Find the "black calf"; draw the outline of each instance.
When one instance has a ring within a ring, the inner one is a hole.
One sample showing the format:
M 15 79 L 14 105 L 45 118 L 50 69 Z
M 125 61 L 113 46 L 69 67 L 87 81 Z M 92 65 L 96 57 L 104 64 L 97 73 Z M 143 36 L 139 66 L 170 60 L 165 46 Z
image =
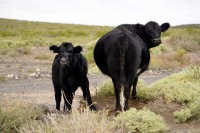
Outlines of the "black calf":
M 83 92 L 84 97 L 87 101 L 90 106 L 90 109 L 96 111 L 96 109 L 94 105 L 92 105 L 92 102 L 89 89 L 89 82 L 87 76 L 87 62 L 83 55 L 79 52 L 81 52 L 83 47 L 79 46 L 74 47 L 71 43 L 68 43 L 64 42 L 58 47 L 54 45 L 49 47 L 50 50 L 53 50 L 54 53 L 58 53 L 55 58 L 52 67 L 52 79 L 54 87 L 55 92 L 56 108 L 56 109 L 60 110 L 61 94 L 61 90 L 63 91 L 64 103 L 64 111 L 69 110 L 67 111 L 71 110 L 71 105 L 73 100 L 74 94 L 78 87 L 80 86 Z

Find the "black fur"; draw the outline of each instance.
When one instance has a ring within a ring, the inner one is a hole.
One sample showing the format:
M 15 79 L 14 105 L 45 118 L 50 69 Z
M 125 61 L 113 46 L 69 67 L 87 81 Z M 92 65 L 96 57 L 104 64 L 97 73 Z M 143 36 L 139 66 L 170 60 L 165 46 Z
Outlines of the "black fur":
M 115 88 L 116 100 L 116 110 L 121 110 L 120 103 L 120 98 L 121 84 L 125 88 L 124 93 L 125 99 L 126 97 L 125 103 L 124 110 L 128 110 L 128 101 L 130 93 L 130 89 L 133 84 L 133 90 L 132 95 L 135 99 L 136 95 L 136 87 L 139 75 L 149 68 L 148 67 L 150 60 L 150 54 L 149 49 L 159 45 L 161 42 L 160 36 L 162 32 L 166 31 L 170 27 L 170 23 L 165 23 L 160 26 L 155 22 L 151 21 L 144 25 L 140 24 L 126 24 L 120 25 L 100 38 L 96 44 L 94 51 L 94 58 L 97 65 L 103 73 L 111 77 Z
M 84 97 L 87 101 L 90 106 L 90 109 L 97 111 L 94 105 L 92 105 L 92 102 L 89 89 L 89 82 L 87 76 L 87 72 L 88 68 L 87 66 L 87 62 L 83 55 L 79 52 L 81 52 L 83 47 L 79 46 L 74 47 L 71 43 L 68 43 L 64 42 L 58 47 L 54 45 L 49 47 L 51 51 L 52 49 L 54 53 L 58 53 L 55 57 L 52 67 L 52 79 L 54 87 L 55 94 L 56 108 L 56 109 L 60 110 L 61 94 L 61 90 L 63 91 L 64 103 L 64 111 L 69 110 L 67 111 L 71 110 L 71 106 L 72 102 L 75 92 L 79 86 L 80 86 L 83 92 Z

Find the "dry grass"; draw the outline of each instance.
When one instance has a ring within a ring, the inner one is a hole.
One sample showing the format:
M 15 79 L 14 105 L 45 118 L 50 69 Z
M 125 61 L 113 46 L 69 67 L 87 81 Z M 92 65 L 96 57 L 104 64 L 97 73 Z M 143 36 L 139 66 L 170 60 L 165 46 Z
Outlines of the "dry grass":
M 43 53 L 41 53 L 37 55 L 36 54 L 35 59 L 42 60 L 51 60 L 52 59 L 51 55 Z
M 6 81 L 7 80 L 6 76 L 2 75 L 0 75 L 0 81 L 3 82 L 1 81 Z

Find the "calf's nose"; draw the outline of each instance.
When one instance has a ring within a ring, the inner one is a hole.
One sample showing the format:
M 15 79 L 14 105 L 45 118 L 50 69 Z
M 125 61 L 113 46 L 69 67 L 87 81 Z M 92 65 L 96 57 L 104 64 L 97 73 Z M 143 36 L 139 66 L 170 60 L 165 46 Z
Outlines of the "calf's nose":
M 63 64 L 69 64 L 67 59 L 65 58 L 61 58 L 60 63 Z

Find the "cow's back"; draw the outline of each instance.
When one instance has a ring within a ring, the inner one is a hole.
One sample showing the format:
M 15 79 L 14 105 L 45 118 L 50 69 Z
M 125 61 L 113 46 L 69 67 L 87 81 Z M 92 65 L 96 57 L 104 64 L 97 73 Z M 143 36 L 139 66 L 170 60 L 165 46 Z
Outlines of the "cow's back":
M 98 40 L 94 49 L 94 59 L 97 65 L 101 71 L 105 74 L 109 76 L 107 60 L 107 58 L 109 51 L 112 47 L 117 41 L 117 37 L 118 37 L 120 31 L 117 29 L 113 29 L 113 30 L 107 33 Z
M 110 76 L 109 69 L 113 71 L 118 71 L 120 68 L 120 51 L 122 47 L 119 45 L 124 45 L 125 47 L 125 68 L 127 72 L 131 72 L 136 73 L 136 72 L 139 67 L 141 60 L 142 49 L 143 49 L 145 45 L 144 43 L 134 31 L 134 28 L 130 29 L 132 25 L 120 25 L 100 38 L 95 47 L 94 52 L 94 58 L 97 65 L 103 73 L 108 75 L 109 76 Z

